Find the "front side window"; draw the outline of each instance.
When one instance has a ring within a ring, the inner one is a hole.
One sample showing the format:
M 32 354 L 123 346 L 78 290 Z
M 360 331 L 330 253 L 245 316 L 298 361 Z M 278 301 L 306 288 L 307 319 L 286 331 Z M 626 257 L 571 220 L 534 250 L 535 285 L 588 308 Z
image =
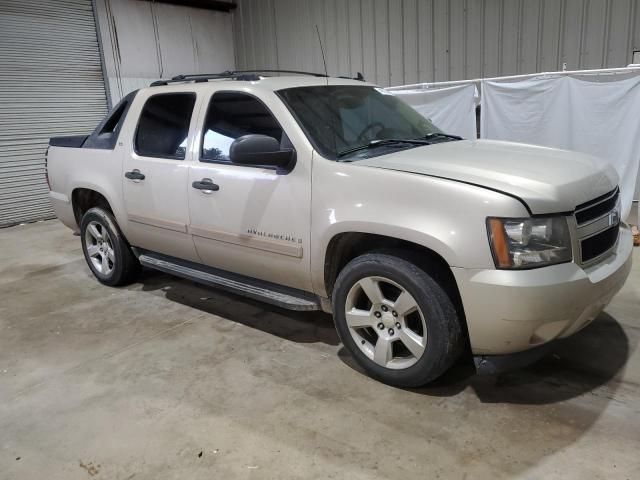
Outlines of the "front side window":
M 355 156 L 365 157 L 383 154 L 399 148 L 410 148 L 438 135 L 439 141 L 458 139 L 444 134 L 434 125 L 407 104 L 390 93 L 378 88 L 368 86 L 338 85 L 328 86 L 297 87 L 281 90 L 277 92 L 299 123 L 316 149 L 325 157 L 331 159 L 346 159 L 353 160 Z M 408 140 L 413 142 L 394 142 L 392 140 Z M 379 145 L 381 148 L 370 148 Z
M 171 93 L 167 94 L 158 94 L 149 98 L 142 109 L 135 138 L 135 149 L 136 153 L 143 156 L 176 159 L 182 161 L 185 157 L 189 127 L 196 98 L 195 93 Z
M 266 135 L 274 138 L 284 147 L 288 147 L 288 140 L 276 119 L 260 100 L 250 95 L 237 92 L 218 92 L 213 95 L 209 105 L 205 121 L 201 153 L 201 160 L 213 162 L 229 162 L 229 150 L 232 143 L 238 138 L 245 135 L 254 134 Z

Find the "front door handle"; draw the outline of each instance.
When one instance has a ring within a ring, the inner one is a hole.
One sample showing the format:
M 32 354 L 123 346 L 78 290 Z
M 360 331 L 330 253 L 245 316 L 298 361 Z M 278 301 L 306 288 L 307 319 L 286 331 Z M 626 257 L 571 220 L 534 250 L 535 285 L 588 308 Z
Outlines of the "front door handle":
M 200 181 L 195 181 L 192 183 L 192 187 L 202 191 L 202 193 L 209 194 L 214 191 L 218 191 L 220 187 L 216 184 L 214 184 L 212 180 L 208 178 L 204 178 Z
M 125 172 L 124 176 L 128 179 L 135 180 L 143 180 L 145 179 L 145 175 L 141 173 L 138 169 L 135 169 L 129 172 Z

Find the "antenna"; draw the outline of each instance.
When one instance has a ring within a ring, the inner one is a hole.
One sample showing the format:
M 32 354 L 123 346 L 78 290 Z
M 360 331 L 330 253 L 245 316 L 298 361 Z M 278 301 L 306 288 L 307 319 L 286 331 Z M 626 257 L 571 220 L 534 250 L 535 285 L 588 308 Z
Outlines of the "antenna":
M 327 85 L 329 84 L 327 67 L 326 62 L 323 46 L 320 35 L 318 26 L 317 24 L 315 25 L 316 29 L 317 35 L 319 42 L 323 61 L 325 73 L 327 80 Z
M 326 80 L 327 90 L 329 86 L 329 78 L 328 73 L 324 51 L 319 31 L 318 24 L 315 25 L 318 39 L 320 46 L 324 67 Z M 337 137 L 335 128 L 332 128 L 328 125 L 333 134 L 333 150 L 337 155 L 337 142 L 336 137 Z M 329 94 L 328 97 L 328 102 L 330 106 L 332 105 L 333 95 Z

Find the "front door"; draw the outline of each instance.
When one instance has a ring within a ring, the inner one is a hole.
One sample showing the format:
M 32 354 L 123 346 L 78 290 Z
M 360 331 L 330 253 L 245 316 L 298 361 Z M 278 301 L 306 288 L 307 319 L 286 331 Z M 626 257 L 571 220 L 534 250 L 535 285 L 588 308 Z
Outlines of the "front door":
M 188 260 L 198 261 L 194 245 L 188 230 L 189 216 L 187 194 L 189 169 L 185 160 L 188 150 L 189 131 L 196 101 L 196 94 L 192 92 L 155 94 L 147 98 L 140 113 L 138 122 L 123 163 L 123 196 L 128 219 L 127 238 L 132 245 Z
M 272 113 L 257 97 L 241 92 L 216 92 L 210 99 L 204 118 L 198 158 L 194 158 L 189 174 L 189 199 L 191 222 L 190 229 L 199 256 L 206 265 L 303 290 L 311 291 L 309 249 L 311 182 L 310 153 L 303 154 L 299 151 L 296 165 L 289 171 L 277 171 L 263 167 L 234 165 L 229 162 L 229 147 L 237 137 L 249 134 L 261 134 L 276 138 L 283 148 L 293 148 L 288 137 Z

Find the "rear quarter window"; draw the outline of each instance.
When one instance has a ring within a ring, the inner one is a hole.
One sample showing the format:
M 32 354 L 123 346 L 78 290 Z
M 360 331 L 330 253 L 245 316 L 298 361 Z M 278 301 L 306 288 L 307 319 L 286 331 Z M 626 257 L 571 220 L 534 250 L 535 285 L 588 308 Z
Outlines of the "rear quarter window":
M 104 149 L 114 149 L 122 127 L 123 122 L 127 115 L 130 105 L 138 91 L 133 91 L 126 96 L 113 108 L 96 128 L 84 143 L 83 148 Z

